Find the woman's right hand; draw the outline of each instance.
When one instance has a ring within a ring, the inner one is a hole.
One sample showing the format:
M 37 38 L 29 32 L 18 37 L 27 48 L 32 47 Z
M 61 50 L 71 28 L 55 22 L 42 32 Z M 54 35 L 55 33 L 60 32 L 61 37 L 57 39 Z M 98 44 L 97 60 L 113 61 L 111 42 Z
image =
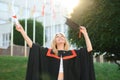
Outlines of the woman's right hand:
M 32 41 L 25 32 L 21 24 L 16 24 L 16 30 L 20 32 L 27 43 L 30 48 L 32 47 L 32 43 L 34 43 Z
M 15 27 L 16 25 L 16 30 L 20 32 L 23 32 L 24 30 L 21 24 L 16 24 Z

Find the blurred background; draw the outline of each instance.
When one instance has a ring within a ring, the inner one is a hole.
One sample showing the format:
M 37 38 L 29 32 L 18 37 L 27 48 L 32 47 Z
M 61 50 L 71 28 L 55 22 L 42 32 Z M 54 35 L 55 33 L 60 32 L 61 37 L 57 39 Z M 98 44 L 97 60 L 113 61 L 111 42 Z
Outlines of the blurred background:
M 0 80 L 24 80 L 26 68 L 27 58 L 29 54 L 29 48 L 28 48 L 26 43 L 19 32 L 16 31 L 14 25 L 14 20 L 13 16 L 16 16 L 20 23 L 23 27 L 28 35 L 33 41 L 33 42 L 38 43 L 43 46 L 46 47 L 50 47 L 51 44 L 50 44 L 53 38 L 56 33 L 60 32 L 64 33 L 68 40 L 69 40 L 70 46 L 71 44 L 70 49 L 80 48 L 81 47 L 85 47 L 85 43 L 82 35 L 79 39 L 78 36 L 79 26 L 81 25 L 86 27 L 94 49 L 92 53 L 93 55 L 93 59 L 95 67 L 96 76 L 97 80 L 119 80 L 120 78 L 120 24 L 120 0 L 0 0 L 0 54 Z M 17 75 L 19 74 L 20 76 Z

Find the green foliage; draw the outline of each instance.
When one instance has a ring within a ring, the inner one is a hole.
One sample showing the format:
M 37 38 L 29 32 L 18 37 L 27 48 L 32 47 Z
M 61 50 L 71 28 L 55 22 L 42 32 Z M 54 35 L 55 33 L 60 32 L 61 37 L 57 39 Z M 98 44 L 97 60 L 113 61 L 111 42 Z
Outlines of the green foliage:
M 79 0 L 82 2 L 74 9 L 74 13 L 70 15 L 72 16 L 71 19 L 80 25 L 82 25 L 86 27 L 88 31 L 90 39 L 91 39 L 92 44 L 95 51 L 106 52 L 116 54 L 116 53 L 120 53 L 120 35 L 120 0 Z M 73 35 L 76 34 L 76 31 L 70 29 L 69 32 L 69 39 L 72 44 L 76 44 L 78 46 L 76 47 L 85 46 L 84 41 L 83 39 L 79 39 L 77 38 L 78 36 Z
M 36 32 L 35 30 L 36 37 L 35 38 L 37 43 L 40 43 L 38 44 L 43 45 L 43 28 L 42 23 L 41 23 L 37 21 L 35 21 L 36 25 L 35 28 Z M 19 32 L 15 30 L 15 26 L 14 29 L 14 44 L 20 45 L 24 45 L 24 40 L 22 36 Z M 33 39 L 33 20 L 32 19 L 28 19 L 27 22 L 27 34 L 31 39 L 32 41 Z M 25 30 L 25 20 L 20 20 L 20 23 L 23 27 Z

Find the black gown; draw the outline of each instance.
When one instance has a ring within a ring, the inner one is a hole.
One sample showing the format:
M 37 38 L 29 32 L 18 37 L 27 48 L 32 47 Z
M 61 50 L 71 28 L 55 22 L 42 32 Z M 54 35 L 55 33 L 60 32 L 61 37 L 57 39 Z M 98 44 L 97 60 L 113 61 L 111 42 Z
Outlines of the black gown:
M 78 50 L 61 51 L 58 51 L 58 56 L 57 56 L 53 53 L 52 49 L 42 47 L 38 44 L 33 44 L 31 49 L 30 50 L 28 62 L 26 76 L 26 80 L 57 80 L 58 78 L 59 69 L 60 63 L 60 57 L 62 54 L 63 62 L 64 78 L 64 80 L 95 80 L 94 68 L 93 63 L 92 54 L 88 53 L 86 48 L 81 48 Z

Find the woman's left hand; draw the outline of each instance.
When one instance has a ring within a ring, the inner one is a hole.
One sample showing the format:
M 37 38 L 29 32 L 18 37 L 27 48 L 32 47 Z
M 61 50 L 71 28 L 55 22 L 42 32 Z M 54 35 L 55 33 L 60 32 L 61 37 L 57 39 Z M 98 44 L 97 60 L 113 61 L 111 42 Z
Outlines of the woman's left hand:
M 86 28 L 84 26 L 80 26 L 80 34 L 81 32 L 84 36 L 87 48 L 87 51 L 90 52 L 93 50 L 92 45 L 87 32 Z
M 84 26 L 80 26 L 80 31 L 83 35 L 87 33 L 87 31 L 85 27 Z

